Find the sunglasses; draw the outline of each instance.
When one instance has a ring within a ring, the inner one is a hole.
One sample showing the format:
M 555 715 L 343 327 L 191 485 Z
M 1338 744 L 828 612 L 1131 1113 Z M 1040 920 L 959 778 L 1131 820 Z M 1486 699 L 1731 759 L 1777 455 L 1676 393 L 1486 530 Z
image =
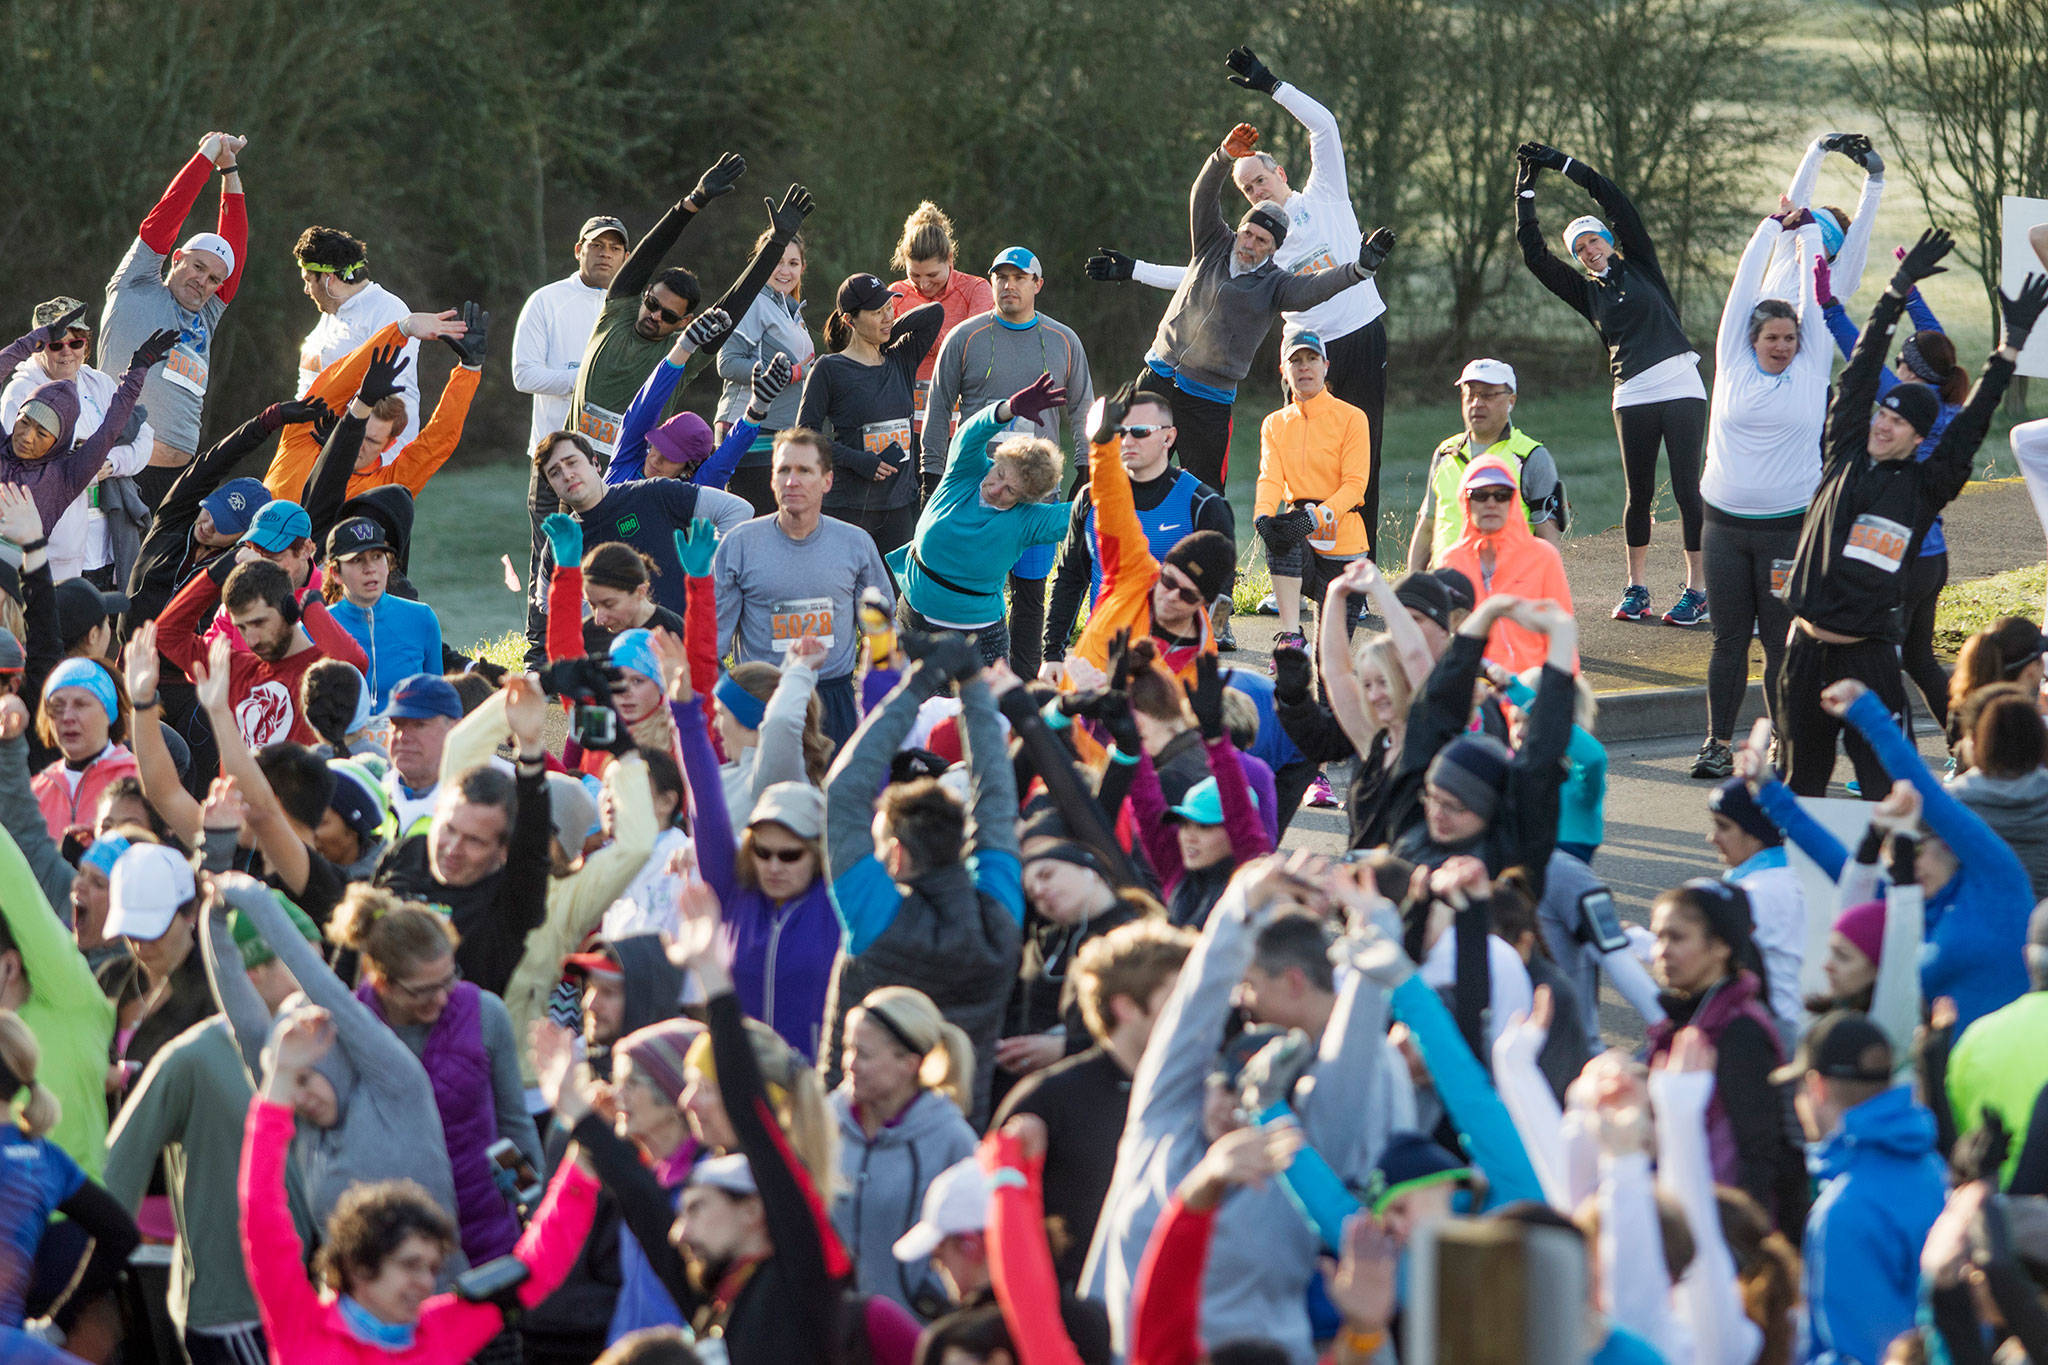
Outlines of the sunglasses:
M 1515 490 L 1502 486 L 1475 488 L 1468 496 L 1473 503 L 1508 503 L 1514 496 Z
M 1119 426 L 1112 429 L 1112 434 L 1119 436 L 1127 436 L 1142 440 L 1169 428 L 1164 424 L 1140 424 Z
M 803 846 L 793 847 L 770 848 L 756 843 L 751 851 L 757 860 L 765 862 L 770 861 L 793 864 L 799 861 L 810 851 Z
M 1199 590 L 1183 577 L 1170 580 L 1162 569 L 1158 580 L 1159 584 L 1188 605 L 1197 606 L 1202 603 L 1203 597 Z
M 89 338 L 82 336 L 77 336 L 47 343 L 45 349 L 52 351 L 78 350 L 82 351 L 88 346 Z
M 685 315 L 677 313 L 659 305 L 655 300 L 655 296 L 650 292 L 642 295 L 641 306 L 668 324 L 679 324 L 685 320 Z

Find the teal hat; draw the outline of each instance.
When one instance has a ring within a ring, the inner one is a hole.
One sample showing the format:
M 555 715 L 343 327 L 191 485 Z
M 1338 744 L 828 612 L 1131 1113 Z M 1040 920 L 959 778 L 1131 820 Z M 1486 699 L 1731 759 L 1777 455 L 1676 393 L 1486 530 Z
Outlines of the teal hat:
M 1166 818 L 1169 822 L 1180 821 L 1209 826 L 1221 826 L 1225 820 L 1220 797 L 1220 789 L 1215 778 L 1210 776 L 1188 788 L 1181 802 L 1168 810 Z M 1247 792 L 1255 809 L 1259 806 L 1257 791 L 1247 787 Z

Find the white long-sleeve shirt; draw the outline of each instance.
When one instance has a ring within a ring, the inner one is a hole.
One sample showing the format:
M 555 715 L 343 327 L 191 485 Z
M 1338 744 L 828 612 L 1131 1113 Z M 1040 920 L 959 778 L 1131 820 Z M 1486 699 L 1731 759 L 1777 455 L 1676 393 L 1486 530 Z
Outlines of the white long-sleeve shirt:
M 1882 173 L 1866 177 L 1842 245 L 1831 261 L 1831 292 L 1844 303 L 1856 293 L 1867 264 L 1868 248 L 1884 186 Z M 1792 300 L 1801 294 L 1801 284 L 1793 278 L 1794 270 L 1810 275 L 1811 264 L 1799 265 L 1790 249 L 1775 249 L 1769 269 L 1764 273 L 1763 296 Z M 1795 206 L 1811 208 L 1820 167 L 1828 155 L 1817 138 L 1807 149 L 1785 194 Z
M 1767 218 L 1759 224 L 1743 253 L 1729 291 L 1717 339 L 1717 358 L 1701 487 L 1702 497 L 1718 510 L 1742 517 L 1778 517 L 1804 511 L 1821 473 L 1821 439 L 1834 349 L 1823 313 L 1815 299 L 1811 263 L 1821 244 L 1818 226 L 1799 229 L 1793 252 L 1799 288 L 1789 296 L 1799 316 L 1799 350 L 1783 373 L 1764 373 L 1748 340 L 1749 321 L 1758 302 L 1767 296 L 1759 282 L 1784 233 L 1778 222 Z
M 54 526 L 45 529 L 53 583 L 112 563 L 105 515 L 92 505 L 91 489 L 71 502 Z M 79 413 L 73 441 L 84 441 L 99 430 L 119 383 L 114 378 L 91 366 L 82 366 L 73 379 L 79 398 Z M 23 363 L 0 391 L 0 430 L 11 430 L 20 410 L 36 390 L 51 380 L 38 352 Z M 105 470 L 118 477 L 131 477 L 146 465 L 156 437 L 145 419 L 132 442 L 109 449 Z
M 303 398 L 320 371 L 357 348 L 386 326 L 407 317 L 411 311 L 404 301 L 373 281 L 346 300 L 334 313 L 322 313 L 301 344 L 296 396 Z M 418 385 L 419 343 L 409 338 L 404 344 L 403 355 L 410 360 L 398 380 L 407 409 L 407 425 L 386 448 L 384 463 L 389 464 L 416 437 L 419 427 L 420 394 Z
M 1288 231 L 1272 259 L 1280 268 L 1295 275 L 1356 261 L 1364 237 L 1349 197 L 1347 172 L 1338 124 L 1328 109 L 1293 85 L 1282 82 L 1272 98 L 1298 120 L 1310 135 L 1311 170 L 1307 182 L 1296 188 L 1283 207 L 1288 217 Z M 1374 281 L 1368 278 L 1310 309 L 1282 314 L 1286 322 L 1311 328 L 1327 343 L 1343 338 L 1381 317 L 1387 310 Z M 1169 290 L 1177 289 L 1186 267 L 1138 262 L 1133 277 L 1137 282 Z
M 535 289 L 523 305 L 515 328 L 511 364 L 515 389 L 534 396 L 528 450 L 535 448 L 543 435 L 565 428 L 581 360 L 603 307 L 606 290 L 585 284 L 577 273 Z
M 1764 1332 L 1746 1315 L 1732 1255 L 1724 1239 L 1713 1183 L 1707 1133 L 1707 1114 L 1713 1091 L 1713 1072 L 1678 1072 L 1653 1070 L 1647 1085 L 1656 1117 L 1657 1185 L 1683 1207 L 1695 1247 L 1693 1260 L 1671 1293 L 1671 1338 L 1652 1343 L 1664 1348 L 1668 1365 L 1685 1365 L 1684 1346 L 1689 1346 L 1692 1365 L 1751 1365 L 1762 1347 Z M 1647 1278 L 1647 1269 L 1632 1258 L 1619 1264 L 1618 1272 Z M 1651 1240 L 1659 1246 L 1652 1207 Z M 1629 1173 L 1640 1179 L 1640 1168 Z

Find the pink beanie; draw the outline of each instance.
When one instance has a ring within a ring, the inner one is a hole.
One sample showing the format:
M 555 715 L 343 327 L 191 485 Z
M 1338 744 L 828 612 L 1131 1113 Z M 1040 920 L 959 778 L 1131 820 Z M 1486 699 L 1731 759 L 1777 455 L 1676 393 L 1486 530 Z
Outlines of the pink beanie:
M 1880 901 L 1869 901 L 1852 906 L 1842 911 L 1833 924 L 1833 931 L 1842 935 L 1876 966 L 1880 964 L 1886 913 L 1884 904 Z

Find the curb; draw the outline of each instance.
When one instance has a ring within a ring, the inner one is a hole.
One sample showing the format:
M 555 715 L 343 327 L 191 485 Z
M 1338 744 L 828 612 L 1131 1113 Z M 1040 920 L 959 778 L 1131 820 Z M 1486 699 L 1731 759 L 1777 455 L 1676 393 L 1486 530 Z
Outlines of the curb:
M 1681 737 L 1701 738 L 1707 733 L 1708 709 L 1705 685 L 1684 687 L 1623 690 L 1596 694 L 1599 708 L 1595 734 L 1604 743 Z M 1748 684 L 1735 728 L 1738 738 L 1745 733 L 1744 724 L 1765 713 L 1762 682 L 1753 680 Z

